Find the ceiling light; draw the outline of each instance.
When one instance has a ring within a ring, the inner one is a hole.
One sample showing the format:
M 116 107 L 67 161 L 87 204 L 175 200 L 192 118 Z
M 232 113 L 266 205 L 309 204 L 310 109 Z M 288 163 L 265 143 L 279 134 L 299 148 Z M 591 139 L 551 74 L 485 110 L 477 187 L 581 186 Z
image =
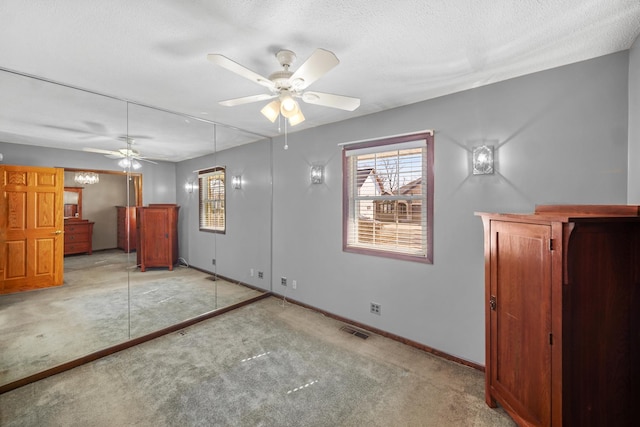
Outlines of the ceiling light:
M 288 118 L 290 126 L 294 126 L 304 121 L 305 119 L 304 114 L 303 116 L 302 111 L 299 111 L 298 113 Z
M 275 100 L 265 106 L 261 111 L 262 114 L 266 117 L 273 123 L 277 118 L 280 112 L 280 100 Z
M 93 172 L 76 172 L 74 178 L 74 182 L 78 184 L 86 185 L 89 184 L 95 184 L 99 182 L 99 176 L 97 173 Z
M 131 168 L 135 170 L 139 170 L 142 166 L 138 161 L 134 159 L 130 159 L 125 157 L 118 161 L 118 165 L 125 170 Z
M 283 117 L 288 118 L 290 126 L 297 125 L 305 120 L 299 105 L 287 90 L 283 90 L 279 98 L 271 102 L 261 109 L 262 114 L 273 123 L 281 113 Z
M 282 91 L 280 98 L 280 111 L 283 116 L 289 118 L 299 113 L 300 109 L 298 104 L 289 93 L 288 91 Z

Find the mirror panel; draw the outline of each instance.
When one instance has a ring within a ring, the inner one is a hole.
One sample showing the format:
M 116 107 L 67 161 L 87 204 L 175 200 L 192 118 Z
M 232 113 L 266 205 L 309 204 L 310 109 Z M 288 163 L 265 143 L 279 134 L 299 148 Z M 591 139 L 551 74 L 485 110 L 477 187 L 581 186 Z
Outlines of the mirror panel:
M 58 287 L 0 296 L 0 386 L 97 351 L 270 290 L 271 162 L 270 142 L 263 141 L 234 148 L 229 146 L 256 139 L 255 135 L 205 121 L 144 106 L 5 70 L 0 72 L 0 150 L 4 155 L 3 164 L 65 168 L 65 187 L 82 187 L 82 205 L 68 216 L 67 222 L 93 222 L 92 253 L 75 253 L 64 256 L 64 284 Z M 137 248 L 137 224 L 129 223 L 124 228 L 125 244 L 120 244 L 118 206 L 130 210 L 155 204 L 180 205 L 177 222 L 179 258 L 173 269 L 153 267 L 142 273 Z M 242 175 L 244 185 L 240 191 L 230 189 L 227 179 L 227 234 L 220 234 L 198 231 L 198 189 L 189 193 L 184 186 L 188 182 L 197 183 L 197 169 L 224 164 L 231 173 Z M 189 279 L 178 277 L 177 272 L 186 272 L 204 282 L 200 293 L 183 292 Z M 75 172 L 92 171 L 99 175 L 99 183 L 80 185 L 74 181 Z M 143 167 L 138 169 L 120 164 L 121 159 L 130 157 L 134 150 L 155 163 L 139 160 Z M 195 150 L 196 157 L 176 163 L 175 158 L 186 145 Z M 55 148 L 61 142 L 74 144 L 72 151 Z M 151 278 L 164 281 L 165 286 L 143 284 Z
M 69 206 L 70 215 L 65 215 L 62 207 L 60 215 L 65 216 L 64 234 L 63 285 L 25 292 L 0 295 L 0 384 L 8 383 L 127 340 L 129 336 L 128 313 L 128 285 L 126 265 L 112 263 L 102 252 L 110 245 L 102 245 L 98 237 L 105 227 L 93 200 L 105 198 L 106 179 L 99 184 L 77 184 L 73 172 L 66 172 L 63 186 L 68 188 L 66 194 L 70 201 L 77 201 L 76 207 Z M 102 155 L 82 151 L 97 144 L 110 149 L 116 149 L 118 136 L 126 134 L 126 103 L 110 98 L 8 72 L 0 72 L 0 92 L 9 96 L 0 98 L 0 152 L 4 153 L 3 164 L 45 167 L 109 168 L 111 161 Z M 76 151 L 44 148 L 59 142 L 69 142 Z

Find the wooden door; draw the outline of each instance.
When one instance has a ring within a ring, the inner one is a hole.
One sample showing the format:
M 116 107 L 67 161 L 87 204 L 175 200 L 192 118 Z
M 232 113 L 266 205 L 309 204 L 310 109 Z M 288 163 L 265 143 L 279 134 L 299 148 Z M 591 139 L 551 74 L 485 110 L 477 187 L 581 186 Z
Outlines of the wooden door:
M 0 294 L 10 293 L 59 285 L 63 283 L 63 262 L 64 251 L 63 228 L 63 184 L 64 178 L 63 169 L 20 166 L 0 166 L 2 203 L 1 243 L 2 251 Z
M 524 424 L 547 426 L 551 424 L 551 346 L 550 342 L 551 322 L 551 252 L 550 247 L 551 227 L 546 225 L 491 221 L 490 297 L 488 302 L 490 353 L 488 379 L 490 392 L 504 407 L 521 416 Z

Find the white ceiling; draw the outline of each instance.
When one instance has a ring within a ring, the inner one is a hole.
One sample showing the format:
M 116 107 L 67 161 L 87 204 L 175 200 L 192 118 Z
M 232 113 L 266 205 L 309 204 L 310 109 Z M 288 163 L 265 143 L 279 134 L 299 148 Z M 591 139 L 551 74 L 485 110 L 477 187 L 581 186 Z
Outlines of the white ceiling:
M 234 126 L 267 136 L 278 135 L 278 128 L 258 112 L 268 101 L 233 107 L 218 106 L 220 100 L 265 93 L 266 89 L 207 61 L 207 53 L 220 53 L 264 76 L 281 68 L 273 55 L 282 48 L 293 50 L 299 56 L 293 70 L 319 47 L 335 52 L 341 63 L 312 85 L 309 89 L 361 98 L 361 107 L 351 112 L 302 103 L 306 121 L 291 130 L 295 131 L 388 109 L 627 49 L 640 33 L 640 0 L 326 0 L 320 1 L 252 0 L 110 0 L 106 1 L 72 0 L 27 1 L 5 0 L 0 1 L 0 67 L 159 108 Z M 119 101 L 25 79 L 18 75 L 0 74 L 0 141 L 72 148 L 121 148 L 123 135 L 135 135 L 138 150 L 150 157 L 176 161 L 211 152 L 211 128 L 203 123 L 132 105 L 126 121 L 126 107 Z M 258 136 L 219 130 L 218 149 L 257 140 Z

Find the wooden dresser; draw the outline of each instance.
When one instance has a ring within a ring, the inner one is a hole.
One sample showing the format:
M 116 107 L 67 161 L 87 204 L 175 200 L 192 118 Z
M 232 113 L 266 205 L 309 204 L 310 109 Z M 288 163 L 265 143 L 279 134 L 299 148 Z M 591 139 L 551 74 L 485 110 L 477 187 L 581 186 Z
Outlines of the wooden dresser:
M 143 207 L 136 207 L 137 223 L 137 262 L 142 272 L 146 271 L 147 267 L 167 267 L 171 271 L 178 260 L 178 240 L 177 227 L 179 206 L 172 204 L 150 204 L 149 206 Z
M 521 426 L 631 426 L 637 423 L 638 392 L 640 384 L 640 210 L 638 206 L 538 206 L 534 214 L 507 214 L 477 213 L 482 217 L 485 233 L 486 403 L 493 408 L 498 402 Z
M 136 206 L 116 206 L 117 212 L 117 247 L 128 253 L 136 250 L 137 246 L 137 235 Z
M 65 220 L 64 227 L 64 255 L 84 253 L 92 254 L 92 236 L 94 223 L 87 220 Z

